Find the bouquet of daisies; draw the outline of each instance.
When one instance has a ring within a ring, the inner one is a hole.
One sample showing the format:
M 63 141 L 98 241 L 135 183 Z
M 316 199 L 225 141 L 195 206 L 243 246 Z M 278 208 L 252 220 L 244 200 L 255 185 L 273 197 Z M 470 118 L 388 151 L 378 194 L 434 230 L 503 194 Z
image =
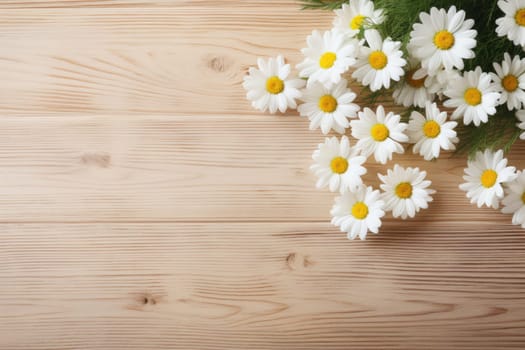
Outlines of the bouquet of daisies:
M 381 165 L 391 162 L 395 154 L 403 154 L 408 146 L 427 161 L 438 158 L 443 151 L 468 150 L 470 155 L 464 177 L 465 182 L 459 186 L 473 203 L 498 209 L 502 201 L 504 213 L 513 214 L 512 222 L 525 228 L 525 174 L 508 165 L 504 155 L 518 138 L 525 139 L 525 61 L 522 57 L 525 45 L 525 0 L 396 0 L 303 0 L 304 7 L 334 10 L 333 28 L 323 32 L 315 30 L 306 38 L 307 47 L 301 50 L 305 59 L 296 66 L 297 76 L 282 57 L 258 60 L 258 67 L 251 67 L 243 83 L 254 108 L 272 113 L 295 109 L 310 121 L 310 129 L 342 135 L 329 137 L 314 151 L 311 169 L 317 177 L 317 186 L 339 194 L 331 211 L 333 223 L 351 238 L 365 239 L 368 232 L 378 233 L 383 218 L 388 211 L 395 218 L 405 219 L 414 217 L 420 210 L 428 207 L 434 193 L 426 172 L 417 168 L 394 166 L 378 176 L 381 182 L 380 190 L 367 186 L 361 178 L 367 173 L 366 164 L 372 158 Z M 361 101 L 377 104 L 380 98 L 394 102 L 400 107 L 390 111 L 380 104 L 374 110 L 355 104 L 358 94 Z M 359 91 L 353 91 L 351 87 L 360 86 Z

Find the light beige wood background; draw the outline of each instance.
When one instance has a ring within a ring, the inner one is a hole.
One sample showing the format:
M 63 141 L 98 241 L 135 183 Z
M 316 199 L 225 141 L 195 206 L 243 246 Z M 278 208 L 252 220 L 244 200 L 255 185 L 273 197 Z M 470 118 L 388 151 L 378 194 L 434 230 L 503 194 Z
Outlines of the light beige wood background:
M 283 54 L 293 63 L 298 63 L 306 35 L 314 28 L 329 29 L 332 16 L 323 12 L 301 12 L 294 1 L 117 0 L 0 1 L 0 350 L 130 349 L 525 349 L 525 231 L 510 225 L 510 217 L 471 206 L 457 188 L 466 159 L 454 157 L 430 163 L 410 154 L 395 160 L 425 168 L 438 191 L 431 208 L 410 222 L 387 220 L 380 235 L 363 242 L 351 242 L 328 223 L 332 194 L 314 189 L 314 178 L 308 171 L 311 152 L 323 138 L 319 132 L 308 132 L 308 122 L 294 114 L 271 116 L 252 111 L 240 85 L 247 68 L 260 56 Z M 513 165 L 524 168 L 525 147 L 518 145 L 511 157 Z M 375 174 L 386 169 L 371 164 L 367 180 L 375 184 Z

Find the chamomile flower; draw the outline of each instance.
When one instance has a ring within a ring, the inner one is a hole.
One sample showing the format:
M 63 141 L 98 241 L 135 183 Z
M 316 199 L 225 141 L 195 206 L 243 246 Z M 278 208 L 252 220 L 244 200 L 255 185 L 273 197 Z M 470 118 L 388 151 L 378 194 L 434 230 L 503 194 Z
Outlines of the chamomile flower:
M 406 107 L 413 106 L 423 108 L 426 102 L 434 100 L 435 95 L 427 89 L 427 85 L 430 79 L 427 74 L 426 71 L 418 67 L 419 63 L 413 59 L 409 59 L 408 70 L 404 77 L 397 86 L 393 93 L 393 97 L 396 103 Z
M 519 123 L 517 123 L 518 128 L 522 129 L 520 130 L 524 130 L 520 135 L 520 139 L 525 140 L 525 110 L 520 110 L 516 112 L 516 117 L 519 121 Z
M 383 41 L 377 30 L 366 30 L 365 37 L 369 47 L 364 46 L 360 48 L 358 55 L 358 60 L 356 65 L 357 69 L 353 72 L 352 76 L 366 86 L 370 86 L 371 91 L 376 91 L 384 87 L 389 89 L 391 80 L 398 81 L 404 74 L 403 68 L 406 64 L 406 60 L 402 57 L 401 46 L 401 42 L 395 42 L 388 38 Z
M 422 82 L 427 92 L 432 97 L 431 102 L 436 95 L 442 100 L 444 90 L 457 79 L 461 78 L 461 75 L 459 71 L 455 69 L 446 70 L 444 66 L 441 66 L 435 71 L 430 72 L 428 69 L 421 66 L 421 62 L 415 58 L 413 53 L 414 47 L 408 46 L 409 58 L 408 71 L 407 76 L 411 76 L 420 86 Z M 420 108 L 423 108 L 426 102 L 425 100 Z
M 354 37 L 359 33 L 362 28 L 366 28 L 367 26 L 380 24 L 384 21 L 383 10 L 381 9 L 375 9 L 373 1 L 369 0 L 352 0 L 347 4 L 343 4 L 341 9 L 335 9 L 336 18 L 334 20 L 333 25 L 335 29 L 341 31 L 349 37 Z
M 327 86 L 337 83 L 341 80 L 341 75 L 348 70 L 350 66 L 354 65 L 356 61 L 356 46 L 353 42 L 346 40 L 344 34 L 336 31 L 325 31 L 323 35 L 318 31 L 314 30 L 311 35 L 307 37 L 307 43 L 308 47 L 301 50 L 305 58 L 297 67 L 300 71 L 300 76 L 308 79 L 308 86 L 315 82 L 319 82 Z
M 447 71 L 455 67 L 461 70 L 464 68 L 463 59 L 470 59 L 476 57 L 472 49 L 476 46 L 476 42 L 475 38 L 477 34 L 476 30 L 471 29 L 475 22 L 471 19 L 465 20 L 465 13 L 463 10 L 457 11 L 455 6 L 451 6 L 448 10 L 431 7 L 430 14 L 424 12 L 420 13 L 420 19 L 421 23 L 415 23 L 411 32 L 409 45 L 415 57 L 422 61 L 422 66 L 427 69 L 432 75 L 443 65 Z
M 358 120 L 352 120 L 350 123 L 352 130 L 352 136 L 359 140 L 356 147 L 362 150 L 363 155 L 368 156 L 374 154 L 375 160 L 382 164 L 386 164 L 387 161 L 392 159 L 393 152 L 402 154 L 404 150 L 403 146 L 398 142 L 408 142 L 408 136 L 404 133 L 408 124 L 400 122 L 400 116 L 390 112 L 386 115 L 383 106 L 379 106 L 376 112 L 368 108 L 358 114 Z
M 515 45 L 525 46 L 525 0 L 501 0 L 497 2 L 499 8 L 505 13 L 504 17 L 498 18 L 496 21 L 497 26 L 496 31 L 499 37 L 507 36 Z
M 471 201 L 471 203 L 476 203 L 478 207 L 485 205 L 497 209 L 499 206 L 499 200 L 503 198 L 504 194 L 502 184 L 508 182 L 512 181 L 517 177 L 515 167 L 507 167 L 507 159 L 503 157 L 503 151 L 499 150 L 495 153 L 488 149 L 483 152 L 479 151 L 476 154 L 475 159 L 468 161 L 468 167 L 464 170 L 466 174 L 462 177 L 467 182 L 460 185 L 460 189 L 467 192 L 467 196 Z
M 310 122 L 310 131 L 321 127 L 323 134 L 326 134 L 332 129 L 341 134 L 345 132 L 345 129 L 349 127 L 349 123 L 348 118 L 357 117 L 357 113 L 360 108 L 357 104 L 352 103 L 357 96 L 348 87 L 348 83 L 345 79 L 341 79 L 339 83 L 335 84 L 331 88 L 327 88 L 320 83 L 316 82 L 304 90 L 302 100 L 306 103 L 299 105 L 298 110 L 301 115 L 309 118 Z
M 429 160 L 439 157 L 441 149 L 446 150 L 455 150 L 455 145 L 458 141 L 457 134 L 454 129 L 457 125 L 457 122 L 451 121 L 447 121 L 447 113 L 440 111 L 435 103 L 427 102 L 425 109 L 425 116 L 416 111 L 412 112 L 408 125 L 407 132 L 411 143 L 415 144 L 413 150 L 414 153 L 419 153 L 425 160 Z
M 335 137 L 325 139 L 325 142 L 318 145 L 318 149 L 314 152 L 312 157 L 315 163 L 310 168 L 318 178 L 317 187 L 320 188 L 329 187 L 330 191 L 334 192 L 338 191 L 342 193 L 355 190 L 363 183 L 361 177 L 362 175 L 366 174 L 366 169 L 361 165 L 366 161 L 366 157 L 359 155 L 359 149 L 350 146 L 350 140 L 344 135 L 340 141 Z
M 276 58 L 271 58 L 267 61 L 261 58 L 258 59 L 258 68 L 250 67 L 248 74 L 244 78 L 243 86 L 247 92 L 247 96 L 248 100 L 252 101 L 252 106 L 256 109 L 264 112 L 268 109 L 272 114 L 279 110 L 282 114 L 289 108 L 295 109 L 297 106 L 296 101 L 301 95 L 300 89 L 304 86 L 304 80 L 290 76 L 291 69 L 289 64 L 285 64 L 282 55 Z
M 416 168 L 404 168 L 396 164 L 393 169 L 387 170 L 387 175 L 377 174 L 382 182 L 380 186 L 383 191 L 382 198 L 385 202 L 385 211 L 391 211 L 394 218 L 400 217 L 405 220 L 408 217 L 413 218 L 419 210 L 428 208 L 428 203 L 434 199 L 430 196 L 436 192 L 428 188 L 431 184 L 431 180 L 425 180 L 427 173 Z
M 465 72 L 462 78 L 449 85 L 448 89 L 444 93 L 449 99 L 444 102 L 444 107 L 455 108 L 451 118 L 456 119 L 463 117 L 463 121 L 465 125 L 472 123 L 476 126 L 488 122 L 488 116 L 496 114 L 496 107 L 501 94 L 495 91 L 491 83 L 491 79 L 489 74 L 482 72 L 479 66 L 473 71 Z
M 525 93 L 523 89 L 525 86 L 525 60 L 516 55 L 511 60 L 511 56 L 506 52 L 504 55 L 504 60 L 501 64 L 493 63 L 496 73 L 490 73 L 493 83 L 494 90 L 501 93 L 499 101 L 501 105 L 506 103 L 509 110 L 520 109 L 525 102 Z
M 361 240 L 365 240 L 368 232 L 377 234 L 381 225 L 381 219 L 385 214 L 383 209 L 384 203 L 380 198 L 380 192 L 369 187 L 362 185 L 354 192 L 348 192 L 335 199 L 335 203 L 331 211 L 333 225 L 340 227 L 342 232 L 346 232 L 348 239 L 355 239 L 358 235 Z
M 454 86 L 457 80 L 463 78 L 459 71 L 455 69 L 449 70 L 444 69 L 442 66 L 434 75 L 428 77 L 425 84 L 429 92 L 437 95 L 441 99 L 443 99 L 444 91 L 450 86 Z
M 513 181 L 508 183 L 505 190 L 506 194 L 502 201 L 503 207 L 501 211 L 506 214 L 513 214 L 512 223 L 515 225 L 519 225 L 523 228 L 525 228 L 525 173 L 520 171 L 517 174 L 517 178 Z

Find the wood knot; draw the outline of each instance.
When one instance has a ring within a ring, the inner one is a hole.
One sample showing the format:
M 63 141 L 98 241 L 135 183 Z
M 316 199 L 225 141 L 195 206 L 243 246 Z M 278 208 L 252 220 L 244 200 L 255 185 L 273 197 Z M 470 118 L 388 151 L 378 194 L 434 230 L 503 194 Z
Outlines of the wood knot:
M 302 176 L 300 177 L 307 175 L 307 173 L 304 168 L 297 168 L 296 170 L 295 168 L 295 174 L 298 176 Z
M 316 263 L 307 255 L 302 255 L 298 253 L 293 252 L 288 254 L 285 260 L 286 261 L 286 265 L 289 270 L 295 270 L 303 268 L 307 268 L 314 265 Z
M 230 64 L 224 57 L 219 56 L 215 56 L 208 59 L 207 66 L 212 70 L 220 73 L 225 71 L 229 68 Z
M 152 307 L 156 305 L 162 301 L 162 296 L 156 295 L 149 293 L 132 293 L 132 302 L 126 306 L 129 310 L 142 311 L 146 310 L 150 307 Z
M 488 315 L 491 316 L 495 316 L 504 314 L 508 312 L 508 309 L 503 307 L 490 307 Z
M 87 153 L 81 156 L 81 163 L 86 165 L 95 166 L 102 168 L 108 168 L 111 164 L 111 157 L 109 154 L 105 153 Z
M 144 296 L 142 300 L 142 302 L 144 305 L 148 304 L 152 305 L 156 305 L 157 302 L 155 298 L 151 296 Z

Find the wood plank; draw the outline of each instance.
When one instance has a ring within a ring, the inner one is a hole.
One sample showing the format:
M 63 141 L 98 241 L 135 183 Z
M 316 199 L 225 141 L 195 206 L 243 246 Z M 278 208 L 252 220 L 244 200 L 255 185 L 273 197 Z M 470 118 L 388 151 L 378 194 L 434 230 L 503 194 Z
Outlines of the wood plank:
M 95 117 L 1 117 L 0 122 L 0 222 L 111 221 L 291 221 L 328 221 L 330 208 L 335 195 L 315 188 L 315 178 L 309 171 L 312 150 L 325 138 L 320 133 L 307 131 L 307 121 L 298 117 L 192 117 L 147 117 L 126 119 L 119 116 Z M 458 186 L 466 161 L 465 157 L 443 158 L 436 162 L 423 162 L 419 156 L 408 154 L 395 157 L 396 162 L 409 166 L 418 166 L 428 171 L 438 193 L 430 209 L 423 212 L 419 218 L 426 221 L 454 220 L 459 221 L 483 220 L 509 222 L 510 218 L 490 209 L 482 210 L 470 205 Z M 369 161 L 366 182 L 378 186 L 377 173 L 385 173 L 387 167 Z M 525 166 L 525 148 L 521 142 L 512 157 L 512 164 L 521 169 Z
M 291 2 L 273 6 L 263 6 L 259 3 L 237 7 L 239 1 L 217 3 L 208 1 L 184 6 L 142 8 L 112 8 L 10 9 L 0 12 L 0 69 L 3 73 L 0 82 L 0 110 L 11 115 L 37 115 L 108 114 L 145 114 L 194 115 L 223 113 L 236 115 L 257 114 L 245 99 L 245 93 L 240 84 L 249 66 L 256 64 L 256 57 L 283 54 L 296 64 L 300 59 L 300 50 L 312 28 L 329 28 L 332 15 L 320 16 L 318 12 L 300 11 L 297 3 Z M 209 108 L 203 109 L 203 100 Z
M 283 53 L 293 64 L 301 59 L 299 51 L 312 28 L 330 28 L 331 14 L 299 11 L 296 1 L 126 0 L 9 0 L 0 2 L 0 111 L 0 349 L 19 350 L 116 349 L 406 349 L 523 349 L 525 344 L 524 247 L 523 230 L 511 225 L 509 216 L 474 208 L 458 189 L 465 157 L 445 158 L 430 164 L 411 154 L 395 160 L 428 170 L 438 192 L 430 209 L 408 222 L 387 219 L 380 236 L 364 242 L 350 242 L 327 222 L 333 195 L 314 189 L 314 179 L 308 170 L 312 149 L 325 138 L 318 132 L 308 132 L 307 123 L 292 112 L 285 116 L 267 116 L 251 110 L 240 84 L 244 73 L 257 57 Z M 511 156 L 513 165 L 524 168 L 525 144 L 521 142 Z M 376 173 L 386 167 L 370 164 L 366 181 L 377 186 Z
M 158 7 L 209 6 L 207 7 L 226 6 L 236 9 L 251 7 L 258 10 L 265 6 L 288 6 L 292 5 L 295 7 L 299 6 L 299 1 L 293 0 L 252 0 L 248 1 L 242 0 L 231 0 L 219 2 L 215 0 L 19 0 L 15 1 L 5 0 L 0 3 L 0 8 L 7 9 L 64 8 L 90 8 L 94 7 L 111 8 L 117 7 L 118 8 L 139 7 L 143 8 Z
M 0 290 L 0 347 L 10 349 L 220 349 L 521 349 L 525 343 L 525 296 L 521 291 L 525 285 L 525 255 L 523 234 L 506 225 L 486 223 L 482 232 L 473 232 L 470 225 L 459 226 L 455 223 L 430 222 L 420 227 L 396 222 L 388 223 L 381 235 L 364 242 L 351 242 L 325 224 L 304 223 L 258 224 L 184 224 L 0 224 L 0 275 L 2 286 Z

